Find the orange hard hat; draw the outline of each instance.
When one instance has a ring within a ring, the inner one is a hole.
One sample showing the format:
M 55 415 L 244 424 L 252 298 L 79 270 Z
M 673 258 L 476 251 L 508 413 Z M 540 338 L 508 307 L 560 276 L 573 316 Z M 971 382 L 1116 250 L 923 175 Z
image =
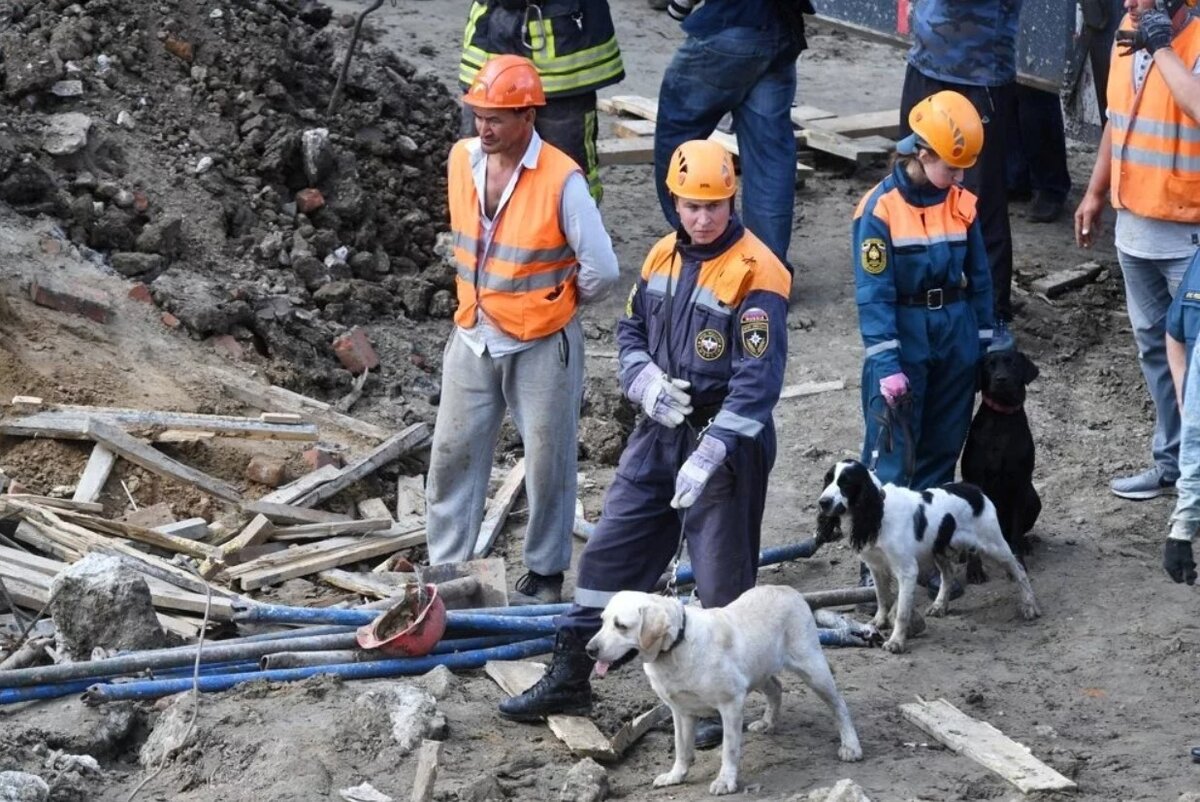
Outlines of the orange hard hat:
M 675 196 L 690 200 L 709 201 L 731 198 L 736 192 L 737 184 L 732 157 L 724 147 L 710 140 L 692 140 L 680 144 L 670 159 L 666 181 L 667 188 Z
M 463 99 L 465 103 L 475 108 L 496 109 L 517 109 L 535 106 L 545 106 L 546 100 L 540 77 L 535 67 L 528 59 L 514 55 L 501 55 L 487 61 L 479 70 Z
M 897 143 L 897 151 L 902 154 L 914 154 L 917 147 L 927 147 L 952 167 L 962 169 L 970 168 L 974 165 L 982 148 L 984 136 L 981 118 L 973 103 L 962 94 L 949 90 L 943 90 L 921 100 L 910 111 L 907 122 L 914 133 Z

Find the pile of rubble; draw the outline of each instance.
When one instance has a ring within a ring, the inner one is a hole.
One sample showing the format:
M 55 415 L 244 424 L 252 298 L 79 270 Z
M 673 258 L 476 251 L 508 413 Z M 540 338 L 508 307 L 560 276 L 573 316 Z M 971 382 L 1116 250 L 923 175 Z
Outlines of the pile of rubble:
M 302 365 L 302 379 L 315 386 L 346 384 L 330 344 L 354 324 L 451 315 L 453 275 L 437 252 L 437 235 L 445 220 L 444 159 L 458 126 L 458 106 L 436 76 L 419 74 L 412 64 L 371 43 L 369 23 L 357 45 L 336 111 L 326 111 L 350 43 L 353 17 L 334 19 L 330 9 L 310 0 L 238 0 L 226 4 L 201 0 L 37 0 L 0 3 L 4 122 L 0 124 L 0 199 L 27 215 L 48 214 L 60 220 L 64 237 L 92 261 L 148 284 L 154 300 L 196 336 L 229 335 L 265 357 Z

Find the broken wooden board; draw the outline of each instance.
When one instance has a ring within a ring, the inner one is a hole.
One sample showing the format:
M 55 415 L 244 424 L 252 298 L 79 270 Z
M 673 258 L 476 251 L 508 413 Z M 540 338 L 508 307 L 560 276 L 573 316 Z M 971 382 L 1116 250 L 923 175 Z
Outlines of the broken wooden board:
M 250 590 L 297 577 L 310 575 L 346 564 L 374 558 L 424 543 L 424 531 L 407 536 L 358 538 L 348 537 L 335 538 L 314 544 L 315 548 L 304 556 L 298 558 L 285 552 L 274 554 L 228 570 L 243 590 Z M 271 559 L 274 564 L 264 567 L 255 564 Z
M 356 506 L 359 514 L 362 518 L 386 518 L 390 520 L 394 520 L 391 512 L 382 498 L 367 498 L 359 501 Z
M 122 431 L 145 436 L 151 440 L 168 431 L 210 433 L 226 437 L 311 441 L 317 439 L 317 427 L 311 424 L 297 425 L 266 423 L 254 418 L 116 408 L 64 405 L 50 405 L 41 411 L 31 415 L 6 419 L 0 423 L 0 433 L 31 437 L 46 436 L 65 439 L 85 439 L 89 437 L 88 420 L 95 420 Z
M 116 454 L 101 444 L 96 444 L 93 448 L 87 463 L 74 492 L 73 500 L 81 502 L 95 502 L 101 493 L 115 463 Z
M 1074 267 L 1054 272 L 1034 281 L 1031 286 L 1032 292 L 1044 294 L 1048 298 L 1054 298 L 1065 293 L 1070 290 L 1083 286 L 1094 281 L 1103 270 L 1102 266 L 1095 262 L 1087 262 Z
M 851 138 L 877 135 L 897 140 L 900 135 L 900 111 L 896 109 L 887 110 L 860 113 L 808 121 L 806 127 L 819 129 L 844 135 Z
M 417 526 L 425 523 L 426 502 L 423 476 L 402 476 L 398 476 L 396 489 L 397 493 L 395 517 L 399 524 L 411 526 Z
M 660 704 L 625 724 L 614 735 L 611 741 L 611 747 L 618 758 L 650 730 L 664 722 L 671 720 L 672 716 L 669 706 Z
M 241 509 L 249 513 L 265 516 L 275 523 L 287 525 L 294 525 L 314 523 L 328 523 L 352 520 L 349 516 L 341 514 L 309 509 L 288 504 L 272 503 L 260 500 L 242 504 Z
M 289 504 L 324 483 L 338 476 L 341 469 L 333 465 L 324 465 L 263 496 L 259 501 L 266 503 L 283 504 Z
M 208 523 L 203 517 L 195 517 L 160 526 L 152 527 L 153 531 L 163 534 L 186 538 L 190 540 L 201 540 L 211 535 Z
M 989 723 L 980 721 L 963 713 L 945 699 L 927 702 L 918 698 L 918 702 L 899 705 L 904 718 L 920 728 L 954 751 L 972 759 L 999 775 L 1025 793 L 1036 791 L 1073 790 L 1077 788 L 1075 783 L 1035 758 L 1027 747 L 1011 739 Z
M 393 519 L 389 516 L 385 518 L 375 518 L 323 523 L 304 524 L 278 528 L 268 538 L 272 540 L 281 541 L 310 540 L 325 537 L 354 534 L 360 534 L 390 530 L 394 525 Z
M 655 130 L 655 122 L 639 118 L 624 118 L 615 120 L 612 125 L 614 135 L 621 138 L 653 137 Z
M 472 553 L 477 558 L 487 556 L 517 498 L 524 489 L 525 469 L 525 460 L 523 456 L 514 465 L 503 483 L 490 502 Z
M 843 379 L 822 382 L 808 382 L 785 386 L 780 393 L 780 400 L 809 396 L 834 391 L 844 390 L 846 385 Z
M 838 157 L 861 166 L 868 165 L 888 157 L 891 150 L 891 142 L 873 136 L 868 140 L 853 139 L 838 133 L 817 128 L 806 128 L 797 133 L 797 145 Z M 880 140 L 888 144 L 880 146 Z
M 123 458 L 150 471 L 193 486 L 219 498 L 234 503 L 241 503 L 241 493 L 230 484 L 183 464 L 169 457 L 112 425 L 96 418 L 86 422 L 86 435 L 99 442 Z
M 7 494 L 10 499 L 27 502 L 59 509 L 92 513 L 103 513 L 104 509 L 102 504 L 91 502 L 86 502 L 23 493 Z
M 336 477 L 321 485 L 292 502 L 295 506 L 312 507 L 330 498 L 356 482 L 372 474 L 380 468 L 398 459 L 428 446 L 433 438 L 429 426 L 423 422 L 418 422 L 406 428 L 388 439 L 362 458 L 340 469 Z
M 810 123 L 814 121 L 837 117 L 837 113 L 807 105 L 800 105 L 792 108 L 790 112 L 790 117 L 793 124 L 802 127 L 807 127 Z
M 596 148 L 598 163 L 603 166 L 616 165 L 634 165 L 653 164 L 654 156 L 653 138 L 643 137 L 635 139 L 627 138 L 604 139 L 598 140 Z
M 589 757 L 598 761 L 612 762 L 620 758 L 610 742 L 589 718 L 577 716 L 551 715 L 545 719 L 553 733 L 578 757 Z M 537 682 L 545 672 L 545 664 L 521 661 L 488 661 L 483 669 L 500 687 L 504 692 L 511 696 L 519 695 Z
M 240 553 L 243 549 L 265 542 L 275 530 L 274 525 L 268 517 L 260 513 L 255 516 L 239 533 L 220 547 L 219 558 L 223 562 Z
M 222 374 L 219 380 L 226 391 L 247 405 L 265 410 L 275 409 L 301 414 L 323 425 L 343 430 L 376 442 L 385 440 L 393 433 L 386 429 L 338 412 L 330 404 L 272 385 L 267 385 L 232 374 Z
M 395 572 L 367 573 L 347 571 L 339 569 L 329 569 L 318 573 L 318 578 L 329 585 L 361 595 L 381 599 L 389 599 L 403 593 L 408 582 L 417 580 L 416 574 Z
M 67 510 L 53 510 L 60 522 L 69 522 L 82 528 L 94 537 L 100 537 L 95 533 L 104 533 L 115 537 L 133 540 L 170 552 L 179 553 L 200 559 L 207 558 L 215 552 L 214 547 L 185 538 L 163 533 L 134 524 L 102 518 L 84 513 L 79 513 Z

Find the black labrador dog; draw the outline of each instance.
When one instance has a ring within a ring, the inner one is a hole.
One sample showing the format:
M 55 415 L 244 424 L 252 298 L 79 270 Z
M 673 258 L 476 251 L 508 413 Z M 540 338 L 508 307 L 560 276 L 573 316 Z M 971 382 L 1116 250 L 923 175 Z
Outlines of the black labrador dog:
M 1027 385 L 1039 376 L 1038 368 L 1026 355 L 1015 349 L 987 352 L 980 366 L 982 402 L 971 424 L 961 460 L 961 473 L 963 480 L 980 487 L 995 506 L 1003 535 L 1013 553 L 1023 565 L 1030 548 L 1026 535 L 1036 522 L 1041 510 L 1041 502 L 1032 480 L 1035 461 L 1035 447 L 1024 405 Z M 967 581 L 978 582 L 986 580 L 978 557 L 972 556 L 968 562 Z

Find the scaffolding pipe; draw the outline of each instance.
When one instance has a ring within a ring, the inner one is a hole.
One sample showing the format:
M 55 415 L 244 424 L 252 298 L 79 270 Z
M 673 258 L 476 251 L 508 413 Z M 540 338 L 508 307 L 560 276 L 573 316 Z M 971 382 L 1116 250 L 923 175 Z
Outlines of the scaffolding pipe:
M 379 617 L 380 611 L 322 608 L 308 608 L 271 605 L 253 605 L 245 608 L 235 608 L 234 621 L 245 621 L 287 623 L 319 623 L 363 626 L 371 623 Z M 449 611 L 446 615 L 447 631 L 460 632 L 532 634 L 549 633 L 555 631 L 551 616 L 513 616 L 461 611 Z
M 312 652 L 283 652 L 268 654 L 259 659 L 258 665 L 261 670 L 268 670 L 343 663 L 368 662 L 395 658 L 379 650 L 350 649 Z M 520 642 L 530 638 L 524 635 L 502 635 L 444 641 L 438 643 L 430 653 L 434 655 L 468 651 Z

